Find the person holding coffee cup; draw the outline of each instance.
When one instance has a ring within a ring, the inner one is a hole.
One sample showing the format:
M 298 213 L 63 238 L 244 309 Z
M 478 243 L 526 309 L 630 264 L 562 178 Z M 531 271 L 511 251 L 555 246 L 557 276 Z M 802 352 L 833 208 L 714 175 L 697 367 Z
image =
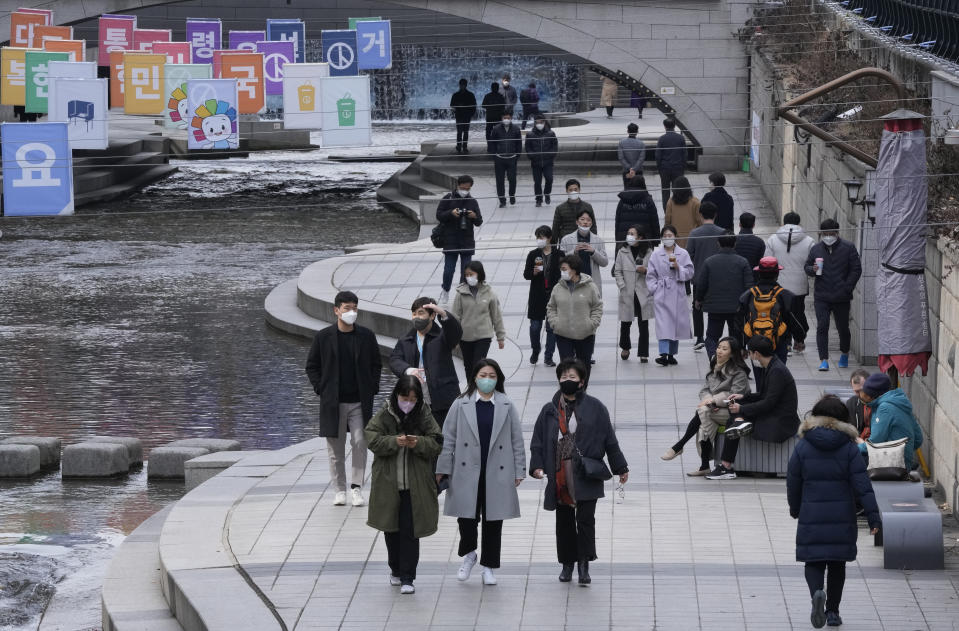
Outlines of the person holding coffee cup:
M 661 244 L 653 253 L 649 260 L 646 278 L 647 287 L 653 298 L 657 337 L 659 341 L 659 357 L 654 361 L 661 366 L 674 365 L 678 363 L 674 356 L 678 353 L 679 339 L 691 339 L 691 324 L 690 309 L 685 289 L 685 283 L 693 278 L 694 266 L 688 252 L 676 244 L 677 230 L 673 225 L 665 225 L 661 232 Z

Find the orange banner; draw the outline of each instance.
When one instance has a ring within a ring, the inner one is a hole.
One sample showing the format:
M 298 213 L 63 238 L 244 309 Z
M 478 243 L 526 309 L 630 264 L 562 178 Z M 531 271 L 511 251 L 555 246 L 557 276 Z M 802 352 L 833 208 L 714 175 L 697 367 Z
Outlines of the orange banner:
M 39 26 L 47 25 L 47 16 L 43 14 L 13 12 L 10 17 L 10 46 L 15 47 L 28 48 L 33 38 L 35 29 Z
M 110 109 L 122 109 L 124 106 L 124 50 L 116 50 L 109 53 L 110 65 L 110 79 L 109 83 L 110 89 Z
M 229 53 L 221 56 L 221 78 L 228 79 L 233 78 L 237 79 L 238 101 L 238 110 L 240 114 L 254 114 L 262 112 L 265 108 L 264 57 L 262 53 Z
M 66 52 L 72 55 L 70 61 L 76 61 L 81 62 L 85 61 L 85 40 L 77 40 L 45 39 L 43 47 L 44 50 L 54 52 Z
M 166 55 L 125 52 L 123 61 L 124 69 L 124 112 L 128 114 L 159 115 L 164 114 L 166 107 L 166 101 L 164 93 L 163 68 L 166 62 Z
M 71 26 L 43 25 L 33 28 L 32 39 L 30 47 L 35 48 L 42 48 L 46 37 L 52 40 L 69 40 L 73 39 L 73 30 Z

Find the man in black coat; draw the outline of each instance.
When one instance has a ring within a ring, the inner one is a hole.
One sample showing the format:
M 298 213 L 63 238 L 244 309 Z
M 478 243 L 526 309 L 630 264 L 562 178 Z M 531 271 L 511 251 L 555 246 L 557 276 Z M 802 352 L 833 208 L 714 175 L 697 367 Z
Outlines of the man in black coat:
M 546 336 L 544 362 L 545 366 L 554 366 L 553 357 L 555 346 L 555 336 L 546 318 L 546 309 L 552 289 L 559 281 L 561 276 L 560 265 L 565 253 L 553 245 L 553 234 L 549 225 L 541 225 L 534 232 L 537 247 L 528 253 L 524 269 L 524 278 L 530 282 L 527 316 L 530 321 L 530 330 L 531 350 L 530 363 L 535 365 L 538 361 L 541 347 L 541 335 L 544 322 L 546 327 Z
M 684 175 L 686 163 L 686 143 L 683 135 L 675 131 L 676 123 L 675 119 L 668 117 L 662 122 L 666 131 L 658 140 L 655 152 L 655 159 L 661 182 L 663 207 L 665 208 L 671 196 L 671 185 L 675 179 Z
M 461 78 L 459 82 L 459 90 L 451 96 L 450 106 L 453 110 L 456 123 L 457 136 L 456 153 L 468 153 L 468 139 L 470 123 L 477 110 L 477 104 L 475 96 L 472 92 L 467 89 L 468 82 L 466 78 Z
M 702 198 L 702 203 L 711 202 L 717 206 L 717 215 L 715 220 L 715 224 L 727 230 L 734 231 L 734 201 L 732 197 L 724 188 L 726 181 L 725 175 L 720 172 L 714 172 L 709 175 L 709 180 L 712 188 Z
M 527 120 L 533 118 L 541 113 L 539 109 L 539 104 L 540 98 L 534 82 L 530 82 L 527 88 L 523 89 L 520 93 L 519 100 L 522 107 L 522 122 L 521 129 L 526 130 Z
M 496 81 L 491 84 L 491 91 L 484 96 L 481 107 L 484 108 L 486 124 L 485 135 L 487 142 L 487 154 L 492 155 L 492 146 L 490 140 L 493 128 L 501 122 L 506 106 L 506 99 L 499 89 L 499 85 Z
M 851 340 L 849 324 L 850 308 L 853 292 L 862 274 L 861 259 L 855 247 L 850 241 L 839 238 L 839 223 L 834 219 L 826 219 L 821 223 L 820 230 L 821 241 L 812 247 L 805 263 L 805 271 L 808 276 L 815 278 L 814 303 L 817 320 L 817 346 L 821 363 L 818 370 L 829 371 L 828 335 L 830 313 L 834 319 L 839 336 L 840 356 L 838 367 L 843 368 L 848 367 L 848 356 Z
M 517 163 L 523 148 L 523 143 L 520 129 L 513 124 L 511 111 L 504 111 L 501 124 L 494 127 L 490 136 L 490 143 L 493 155 L 497 195 L 499 199 L 499 208 L 506 207 L 506 197 L 505 180 L 509 179 L 509 199 L 511 205 L 515 205 Z
M 730 395 L 729 413 L 736 416 L 725 431 L 721 463 L 705 477 L 712 480 L 736 479 L 736 474 L 733 465 L 739 446 L 739 438 L 751 434 L 753 439 L 765 442 L 783 443 L 796 434 L 800 421 L 797 413 L 798 405 L 798 395 L 794 379 L 787 367 L 774 356 L 772 344 L 768 338 L 757 335 L 749 340 L 750 359 L 764 368 L 766 373 L 760 392 L 744 395 L 736 394 Z
M 647 238 L 654 239 L 658 237 L 660 233 L 659 215 L 654 201 L 647 191 L 644 177 L 640 174 L 636 174 L 626 182 L 626 190 L 618 194 L 619 201 L 616 207 L 614 233 L 616 244 L 614 250 L 625 243 L 626 234 L 631 226 L 637 225 L 645 227 Z
M 446 194 L 437 206 L 436 219 L 443 227 L 443 235 L 444 269 L 439 302 L 447 305 L 457 260 L 460 261 L 460 282 L 464 282 L 465 269 L 475 251 L 474 227 L 482 224 L 483 220 L 478 201 L 470 196 L 473 179 L 468 175 L 462 175 L 457 178 L 457 191 Z
M 423 384 L 424 398 L 438 424 L 442 427 L 447 413 L 454 399 L 460 394 L 459 383 L 452 357 L 452 351 L 459 344 L 463 333 L 461 325 L 454 317 L 428 297 L 420 297 L 413 302 L 411 309 L 413 328 L 397 341 L 389 360 L 390 369 L 398 377 L 405 374 L 417 376 Z
M 373 396 L 379 392 L 381 361 L 378 343 L 375 335 L 370 329 L 356 325 L 358 298 L 353 292 L 341 291 L 335 296 L 333 313 L 338 317 L 335 325 L 324 328 L 315 335 L 306 366 L 306 371 L 315 392 L 320 398 L 320 412 L 319 435 L 327 438 L 331 477 L 336 487 L 334 505 L 346 505 L 345 445 L 346 433 L 350 433 L 352 452 L 352 471 L 351 480 L 352 504 L 357 507 L 366 504 L 361 491 L 365 474 L 367 450 L 364 429 L 373 414 Z
M 544 194 L 547 206 L 551 203 L 550 197 L 553 181 L 553 169 L 558 149 L 558 141 L 556 135 L 549 126 L 543 115 L 537 114 L 534 121 L 534 128 L 526 134 L 525 150 L 529 159 L 534 183 L 534 191 L 536 207 L 541 207 Z
M 694 276 L 692 282 L 695 294 L 695 287 L 699 281 L 700 271 L 707 259 L 719 251 L 718 238 L 727 231 L 716 225 L 715 220 L 718 209 L 713 203 L 708 202 L 700 204 L 699 213 L 703 221 L 702 225 L 695 228 L 689 233 L 686 248 L 694 266 Z M 697 351 L 701 350 L 705 345 L 705 337 L 704 314 L 699 302 L 694 300 L 692 312 L 693 329 L 695 340 L 693 348 Z
M 736 253 L 746 259 L 750 266 L 755 268 L 763 257 L 766 249 L 765 242 L 759 237 L 753 234 L 756 218 L 752 213 L 746 212 L 741 214 L 739 219 L 740 229 L 736 244 Z
M 740 298 L 754 283 L 753 272 L 747 261 L 735 252 L 736 235 L 728 233 L 718 237 L 718 252 L 705 260 L 701 266 L 696 267 L 696 277 L 694 298 L 700 309 L 708 314 L 705 336 L 705 346 L 708 358 L 714 356 L 725 325 L 728 329 L 728 335 L 741 341 L 743 332 L 740 313 Z

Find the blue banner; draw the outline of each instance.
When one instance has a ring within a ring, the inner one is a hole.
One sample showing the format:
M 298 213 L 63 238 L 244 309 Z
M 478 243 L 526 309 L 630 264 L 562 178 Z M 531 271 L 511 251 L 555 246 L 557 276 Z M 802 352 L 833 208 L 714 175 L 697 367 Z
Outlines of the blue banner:
M 389 20 L 381 20 L 377 21 L 361 21 L 356 23 L 358 66 L 360 70 L 375 69 L 388 69 L 392 66 L 391 43 L 391 29 Z
M 292 41 L 294 45 L 295 63 L 305 63 L 305 45 L 306 37 L 305 23 L 300 20 L 282 19 L 267 19 L 267 41 Z
M 321 34 L 321 42 L 323 53 L 323 61 L 329 63 L 330 76 L 353 76 L 358 74 L 357 45 L 357 32 L 353 30 L 323 30 Z
M 38 122 L 22 123 L 3 122 L 0 128 L 2 144 L 4 213 L 9 216 L 71 215 L 74 210 L 72 173 L 72 155 L 69 147 L 67 123 Z

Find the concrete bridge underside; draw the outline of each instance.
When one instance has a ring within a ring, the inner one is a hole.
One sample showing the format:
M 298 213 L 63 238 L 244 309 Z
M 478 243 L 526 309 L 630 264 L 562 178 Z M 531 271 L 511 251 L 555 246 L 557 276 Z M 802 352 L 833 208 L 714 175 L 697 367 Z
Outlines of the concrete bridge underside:
M 526 0 L 514 3 L 491 0 L 389 0 L 388 5 L 443 14 L 509 31 L 556 48 L 613 71 L 620 70 L 657 94 L 702 146 L 699 169 L 737 169 L 744 153 L 748 129 L 749 68 L 746 52 L 736 33 L 751 15 L 756 0 L 613 0 L 594 2 L 566 0 Z M 104 13 L 129 12 L 178 2 L 146 0 L 1 0 L 0 33 L 9 32 L 9 11 L 23 5 L 53 9 L 57 24 L 81 23 Z M 260 17 L 287 17 L 293 12 L 304 16 L 308 24 L 308 37 L 320 37 L 311 14 L 315 13 L 318 24 L 327 5 L 341 7 L 338 0 L 255 0 L 255 6 L 244 9 L 245 0 L 202 0 L 187 3 L 209 11 L 220 6 L 224 18 L 252 19 L 255 12 Z

